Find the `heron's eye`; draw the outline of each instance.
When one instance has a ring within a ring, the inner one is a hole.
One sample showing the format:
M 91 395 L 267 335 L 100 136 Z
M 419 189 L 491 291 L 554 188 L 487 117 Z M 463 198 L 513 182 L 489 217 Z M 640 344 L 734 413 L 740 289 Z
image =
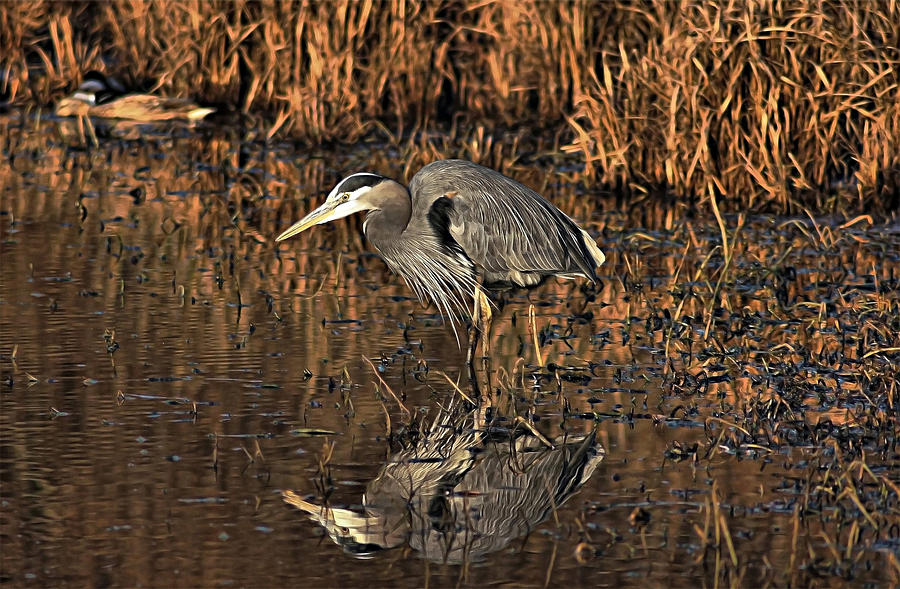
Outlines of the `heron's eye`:
M 350 198 L 350 194 L 346 192 L 344 193 L 342 193 L 340 197 L 340 202 L 347 202 Z

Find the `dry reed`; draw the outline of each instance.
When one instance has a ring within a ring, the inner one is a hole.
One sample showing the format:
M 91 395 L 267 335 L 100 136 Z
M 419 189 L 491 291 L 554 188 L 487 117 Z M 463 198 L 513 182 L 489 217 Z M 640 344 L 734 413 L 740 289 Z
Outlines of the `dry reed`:
M 354 141 L 377 131 L 394 140 L 416 136 L 419 130 L 440 127 L 453 138 L 440 157 L 464 151 L 490 159 L 491 152 L 472 145 L 474 137 L 519 127 L 584 160 L 583 180 L 648 192 L 665 192 L 701 200 L 715 194 L 723 208 L 800 212 L 803 207 L 847 213 L 889 210 L 900 203 L 900 2 L 846 3 L 824 0 L 707 3 L 545 2 L 538 0 L 470 0 L 416 3 L 400 0 L 315 2 L 158 2 L 62 3 L 40 1 L 0 4 L 0 92 L 10 102 L 47 106 L 74 87 L 86 69 L 110 70 L 133 86 L 183 96 L 253 115 L 265 136 L 286 135 L 309 142 Z

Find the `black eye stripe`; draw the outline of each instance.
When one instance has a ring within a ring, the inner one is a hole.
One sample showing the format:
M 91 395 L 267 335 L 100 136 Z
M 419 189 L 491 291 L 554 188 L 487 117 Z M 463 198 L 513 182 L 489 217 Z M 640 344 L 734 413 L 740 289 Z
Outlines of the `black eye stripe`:
M 356 174 L 347 178 L 339 184 L 338 191 L 339 193 L 346 192 L 351 193 L 360 188 L 368 186 L 375 186 L 386 178 L 379 175 L 365 173 L 363 174 Z

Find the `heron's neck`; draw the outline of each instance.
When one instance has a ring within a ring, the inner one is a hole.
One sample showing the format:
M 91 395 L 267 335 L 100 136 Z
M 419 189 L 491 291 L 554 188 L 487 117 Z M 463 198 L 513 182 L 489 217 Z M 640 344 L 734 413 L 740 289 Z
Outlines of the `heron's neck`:
M 364 224 L 364 233 L 374 243 L 399 238 L 409 223 L 412 209 L 410 196 L 406 188 L 397 183 L 397 189 L 392 190 L 377 202 L 377 208 L 372 209 L 367 215 Z

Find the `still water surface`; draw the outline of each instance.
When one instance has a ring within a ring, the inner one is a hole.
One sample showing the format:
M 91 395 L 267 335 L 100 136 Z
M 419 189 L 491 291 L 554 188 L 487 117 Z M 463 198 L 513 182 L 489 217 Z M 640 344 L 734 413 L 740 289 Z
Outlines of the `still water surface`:
M 619 277 L 627 265 L 607 210 L 576 212 L 598 238 L 610 261 L 600 271 L 605 286 L 592 304 L 578 283 L 560 282 L 511 296 L 495 326 L 491 376 L 498 388 L 513 382 L 525 409 L 500 403 L 495 413 L 471 412 L 442 372 L 469 394 L 463 357 L 451 329 L 413 299 L 406 286 L 367 250 L 355 220 L 318 228 L 278 246 L 271 238 L 312 207 L 343 173 L 369 168 L 398 175 L 403 162 L 385 162 L 380 147 L 363 148 L 351 155 L 305 152 L 294 146 L 245 143 L 223 135 L 202 136 L 183 130 L 104 140 L 94 149 L 74 148 L 53 122 L 25 132 L 17 120 L 5 120 L 8 166 L 0 175 L 2 250 L 0 301 L 2 512 L 2 579 L 18 586 L 450 586 L 618 586 L 652 582 L 681 587 L 714 582 L 716 574 L 697 565 L 699 511 L 715 480 L 721 502 L 740 522 L 735 534 L 743 550 L 767 555 L 775 567 L 789 559 L 791 514 L 778 487 L 787 467 L 722 452 L 703 464 L 671 460 L 673 448 L 705 440 L 703 420 L 721 400 L 711 394 L 689 415 L 682 400 L 662 392 L 663 350 L 653 337 L 629 337 L 625 325 L 645 319 L 646 307 Z M 676 273 L 683 247 L 653 228 L 630 227 L 652 241 L 640 264 L 651 293 Z M 524 506 L 479 529 L 480 542 L 447 547 L 448 530 L 474 528 L 445 514 L 500 511 L 518 500 Z M 529 305 L 534 304 L 546 362 L 593 368 L 569 378 L 539 377 L 528 327 Z M 336 511 L 306 514 L 281 498 L 286 489 L 315 506 L 326 500 Z M 364 519 L 363 494 L 394 515 Z M 514 421 L 514 414 L 528 415 L 549 446 Z M 412 413 L 411 422 L 364 358 Z M 759 581 L 769 574 L 759 562 L 745 572 Z M 717 235 L 713 224 L 697 238 L 702 242 Z M 491 421 L 492 437 L 474 439 Z

